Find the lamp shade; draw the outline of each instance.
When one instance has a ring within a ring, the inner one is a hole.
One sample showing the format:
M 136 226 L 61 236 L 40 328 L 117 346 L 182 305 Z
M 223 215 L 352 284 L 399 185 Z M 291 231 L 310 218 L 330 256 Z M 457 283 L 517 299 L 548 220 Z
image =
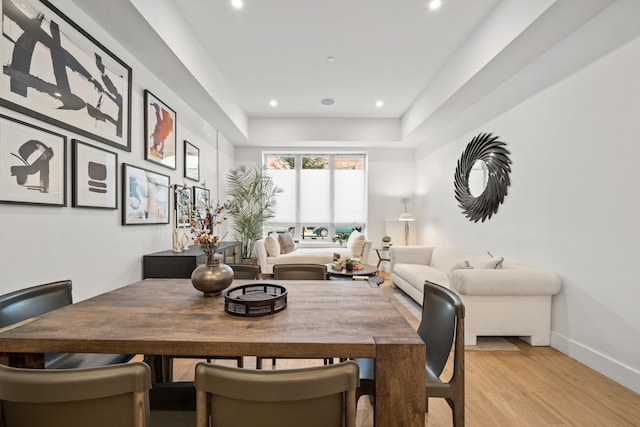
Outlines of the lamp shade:
M 405 212 L 401 214 L 398 220 L 401 221 L 415 221 L 415 217 L 412 214 Z

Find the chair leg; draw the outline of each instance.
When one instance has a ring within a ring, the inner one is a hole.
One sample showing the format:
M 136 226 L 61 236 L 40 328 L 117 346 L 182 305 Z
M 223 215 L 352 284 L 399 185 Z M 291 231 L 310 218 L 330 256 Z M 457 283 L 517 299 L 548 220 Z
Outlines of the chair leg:
M 457 404 L 453 400 L 447 399 L 448 403 L 452 410 L 453 422 L 453 427 L 464 427 L 465 423 L 465 409 L 463 400 Z

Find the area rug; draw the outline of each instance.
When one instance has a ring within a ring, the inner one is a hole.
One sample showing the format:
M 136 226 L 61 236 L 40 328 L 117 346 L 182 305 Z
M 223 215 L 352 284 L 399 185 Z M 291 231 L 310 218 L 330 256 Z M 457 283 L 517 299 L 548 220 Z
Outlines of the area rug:
M 402 292 L 393 288 L 392 293 L 393 296 L 392 301 L 394 304 L 413 327 L 417 329 L 420 321 L 422 308 L 419 304 Z M 465 351 L 519 351 L 518 347 L 512 343 L 501 337 L 494 337 L 489 336 L 485 337 L 478 337 L 476 346 L 465 346 Z

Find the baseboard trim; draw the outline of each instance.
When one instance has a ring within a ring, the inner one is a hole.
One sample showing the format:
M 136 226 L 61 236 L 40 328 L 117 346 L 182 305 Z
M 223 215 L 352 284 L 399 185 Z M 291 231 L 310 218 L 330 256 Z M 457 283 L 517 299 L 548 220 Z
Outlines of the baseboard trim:
M 591 368 L 605 376 L 630 389 L 637 393 L 640 393 L 640 372 L 615 360 L 608 356 L 557 333 L 552 331 L 551 336 L 551 347 L 561 352 Z

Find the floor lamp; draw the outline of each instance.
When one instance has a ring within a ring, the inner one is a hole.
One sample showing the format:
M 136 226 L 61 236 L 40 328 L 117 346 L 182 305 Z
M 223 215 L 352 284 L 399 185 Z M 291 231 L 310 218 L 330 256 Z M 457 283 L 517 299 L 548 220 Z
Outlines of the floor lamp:
M 410 198 L 404 198 L 400 200 L 404 205 L 404 213 L 400 214 L 399 221 L 404 222 L 404 230 L 405 246 L 408 246 L 409 236 L 409 222 L 415 221 L 415 217 L 411 214 L 407 212 L 407 204 Z

